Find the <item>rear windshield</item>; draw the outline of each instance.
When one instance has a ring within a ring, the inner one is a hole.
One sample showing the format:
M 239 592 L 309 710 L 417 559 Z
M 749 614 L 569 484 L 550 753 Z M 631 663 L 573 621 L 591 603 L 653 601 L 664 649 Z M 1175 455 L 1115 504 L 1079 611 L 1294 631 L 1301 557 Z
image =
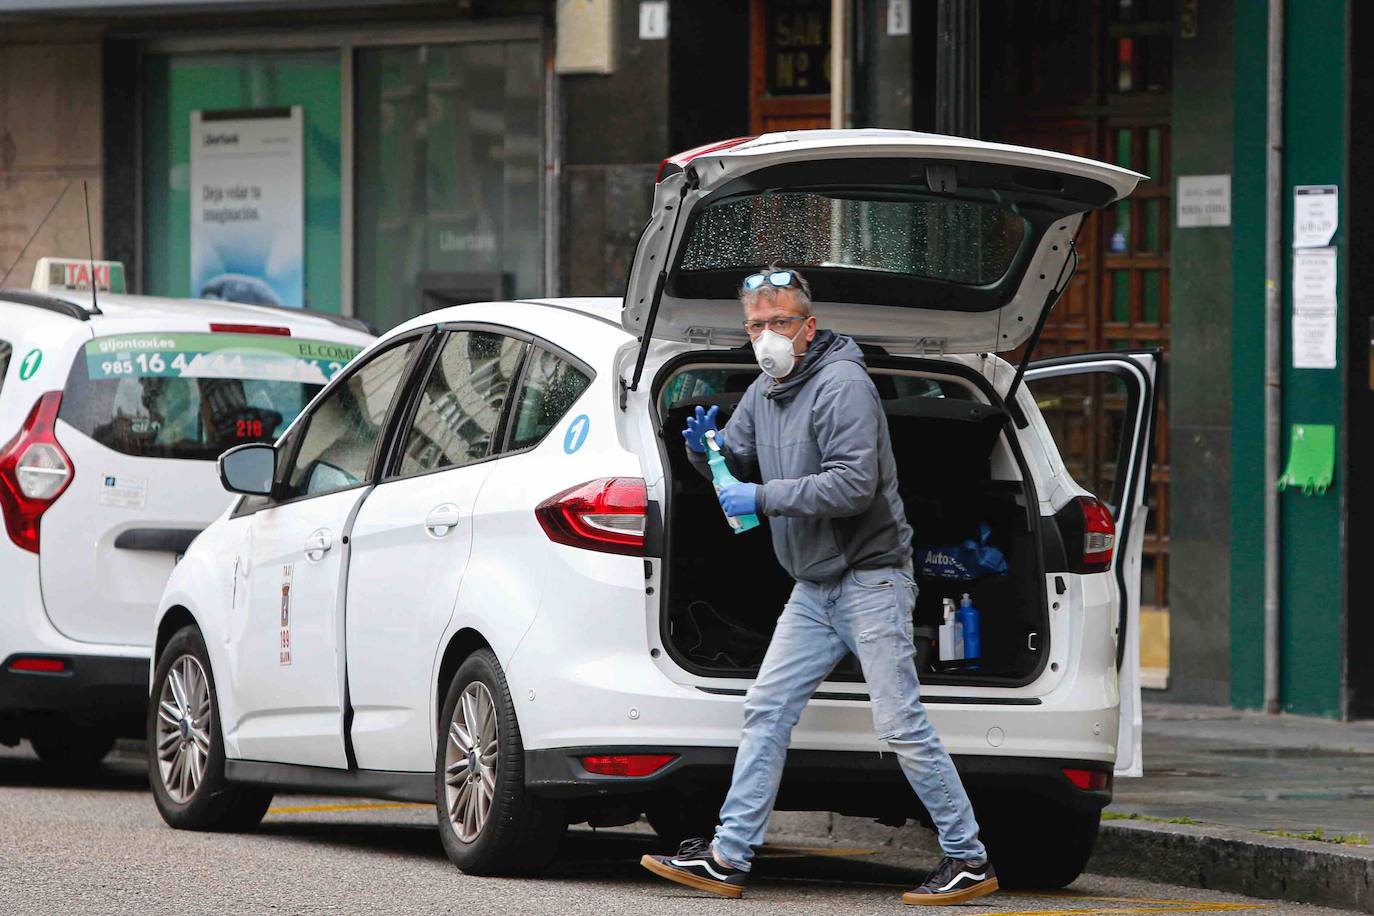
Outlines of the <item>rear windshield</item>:
M 703 367 L 687 369 L 673 376 L 664 386 L 660 394 L 659 409 L 661 417 L 683 405 L 707 405 L 718 401 L 730 404 L 738 403 L 742 394 L 759 375 L 757 367 Z M 966 399 L 971 395 L 965 386 L 957 382 L 908 374 L 874 371 L 870 375 L 887 410 L 891 411 L 891 403 L 914 398 L 945 398 Z
M 3 389 L 4 381 L 7 374 L 12 352 L 12 345 L 6 341 L 0 339 L 0 389 Z
M 63 396 L 60 418 L 101 444 L 122 453 L 141 457 L 210 460 L 236 444 L 274 441 L 325 383 L 361 350 L 359 346 L 273 335 L 186 333 L 149 333 L 97 338 L 88 342 L 73 364 Z
M 683 272 L 752 268 L 777 260 L 794 267 L 831 267 L 880 271 L 979 286 L 995 283 L 1007 273 L 1027 233 L 1027 222 L 1009 207 L 998 204 L 942 198 L 886 197 L 881 199 L 807 191 L 786 191 L 728 198 L 706 206 L 693 222 L 680 266 Z

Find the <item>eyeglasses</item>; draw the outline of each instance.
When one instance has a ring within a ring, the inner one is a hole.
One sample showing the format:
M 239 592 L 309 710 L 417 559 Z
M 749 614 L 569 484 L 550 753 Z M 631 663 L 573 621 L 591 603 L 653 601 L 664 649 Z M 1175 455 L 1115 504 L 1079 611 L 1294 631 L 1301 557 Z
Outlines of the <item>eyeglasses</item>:
M 785 288 L 801 285 L 797 281 L 797 276 L 790 270 L 779 270 L 775 271 L 755 273 L 745 278 L 742 285 L 745 290 L 752 291 L 759 289 L 766 283 L 776 288 Z
M 766 329 L 791 337 L 790 330 L 793 323 L 806 320 L 800 316 L 783 316 L 762 320 L 747 320 L 743 322 L 743 326 L 751 337 L 756 337 Z

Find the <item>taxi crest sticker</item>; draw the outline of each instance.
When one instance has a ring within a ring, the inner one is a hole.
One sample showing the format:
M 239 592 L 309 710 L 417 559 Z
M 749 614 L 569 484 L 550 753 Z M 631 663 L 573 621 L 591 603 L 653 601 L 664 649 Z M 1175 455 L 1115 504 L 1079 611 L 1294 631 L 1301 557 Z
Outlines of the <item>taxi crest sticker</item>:
M 282 581 L 281 596 L 280 630 L 279 649 L 279 664 L 288 667 L 291 663 L 292 651 L 291 640 L 290 617 L 291 589 L 294 570 L 294 564 L 284 564 Z

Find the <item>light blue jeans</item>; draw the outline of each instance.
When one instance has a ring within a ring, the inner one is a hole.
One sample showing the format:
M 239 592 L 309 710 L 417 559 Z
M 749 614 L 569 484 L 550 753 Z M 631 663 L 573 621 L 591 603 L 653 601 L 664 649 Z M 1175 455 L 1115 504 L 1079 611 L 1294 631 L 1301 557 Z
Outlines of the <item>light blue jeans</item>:
M 920 702 L 914 655 L 912 614 L 916 587 L 908 569 L 849 570 L 840 580 L 822 583 L 797 582 L 779 619 L 758 676 L 745 698 L 743 728 L 730 789 L 722 808 L 712 849 L 732 867 L 748 870 L 755 848 L 762 844 L 779 788 L 790 735 L 811 695 L 848 651 L 858 656 L 868 686 L 875 731 L 897 755 L 902 770 L 934 822 L 943 851 L 952 858 L 981 861 L 986 857 L 970 802 L 954 766 Z

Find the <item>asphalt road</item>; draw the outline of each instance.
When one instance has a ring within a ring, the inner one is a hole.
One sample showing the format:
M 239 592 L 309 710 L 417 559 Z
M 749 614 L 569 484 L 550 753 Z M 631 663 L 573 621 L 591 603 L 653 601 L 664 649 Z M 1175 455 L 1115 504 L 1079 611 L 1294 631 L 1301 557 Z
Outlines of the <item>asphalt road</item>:
M 904 913 L 900 893 L 918 882 L 933 862 L 893 862 L 883 851 L 778 845 L 766 848 L 743 901 L 725 901 L 657 880 L 636 864 L 643 853 L 660 849 L 655 837 L 644 830 L 571 830 L 551 871 L 539 879 L 487 879 L 464 876 L 449 864 L 439 845 L 432 807 L 353 799 L 280 796 L 257 832 L 237 836 L 175 832 L 162 823 L 148 795 L 139 745 L 121 745 L 96 775 L 78 780 L 56 778 L 24 748 L 0 750 L 0 913 L 512 913 L 679 914 Z M 1262 912 L 1315 916 L 1335 911 L 1130 880 L 1085 876 L 1061 894 L 1002 893 L 966 906 L 933 912 L 1038 916 L 1126 913 Z

